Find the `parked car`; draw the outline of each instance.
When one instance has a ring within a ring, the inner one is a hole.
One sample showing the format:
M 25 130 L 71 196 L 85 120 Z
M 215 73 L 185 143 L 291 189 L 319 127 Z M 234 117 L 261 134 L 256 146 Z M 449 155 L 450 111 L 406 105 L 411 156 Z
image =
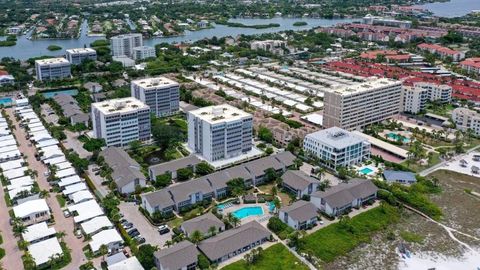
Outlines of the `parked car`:
M 159 231 L 160 235 L 166 234 L 166 233 L 170 232 L 170 230 L 167 226 L 167 228 L 160 230 Z
M 129 222 L 128 222 L 124 224 L 123 225 L 124 229 L 128 230 L 129 229 L 133 228 L 133 224 Z
M 145 241 L 145 238 L 140 235 L 137 236 L 133 238 L 137 241 L 138 244 L 142 244 L 145 243 L 146 239 Z
M 69 210 L 64 210 L 63 213 L 64 217 L 67 218 L 71 216 L 71 214 Z
M 125 218 L 121 218 L 123 219 L 119 219 L 121 220 L 119 221 L 122 226 L 127 223 L 128 223 L 128 219 L 127 221 Z
M 169 229 L 168 225 L 166 224 L 158 226 L 158 231 L 165 230 L 165 229 Z
M 82 238 L 83 236 L 81 229 L 77 229 L 75 232 L 75 236 L 78 238 Z
M 139 231 L 135 228 L 131 230 L 126 233 L 131 237 L 135 237 L 139 235 L 140 235 Z

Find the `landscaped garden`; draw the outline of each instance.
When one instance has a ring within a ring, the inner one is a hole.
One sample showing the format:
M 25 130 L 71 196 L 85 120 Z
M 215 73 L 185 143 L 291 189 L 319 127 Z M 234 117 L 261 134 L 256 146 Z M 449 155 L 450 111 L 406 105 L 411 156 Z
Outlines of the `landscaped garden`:
M 305 270 L 310 269 L 293 255 L 289 251 L 284 245 L 278 243 L 264 250 L 260 251 L 258 258 L 252 262 L 247 263 L 247 261 L 243 259 L 227 266 L 221 269 L 228 270 L 269 270 L 273 269 L 278 270 Z

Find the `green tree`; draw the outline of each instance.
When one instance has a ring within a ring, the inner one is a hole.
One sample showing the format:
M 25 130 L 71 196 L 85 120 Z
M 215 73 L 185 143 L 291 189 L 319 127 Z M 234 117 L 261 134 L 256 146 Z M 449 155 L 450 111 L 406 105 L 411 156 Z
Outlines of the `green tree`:
M 144 244 L 140 246 L 139 247 L 136 256 L 140 263 L 143 267 L 145 269 L 150 269 L 155 266 L 154 257 L 154 253 L 159 249 L 155 246 L 153 246 L 149 244 Z
M 243 178 L 234 178 L 227 182 L 227 186 L 228 190 L 233 196 L 238 197 L 244 195 L 246 191 L 245 183 Z
M 182 168 L 177 170 L 177 180 L 180 181 L 184 181 L 188 180 L 193 177 L 193 172 L 192 168 L 188 167 L 186 168 Z
M 207 163 L 208 162 L 203 161 L 196 165 L 195 170 L 196 174 L 200 176 L 202 176 L 210 174 L 214 172 L 214 168 Z
M 258 135 L 259 139 L 260 139 L 268 143 L 272 143 L 273 141 L 273 133 L 267 128 L 263 126 L 260 126 L 258 130 Z
M 163 188 L 171 184 L 172 180 L 172 178 L 171 173 L 168 173 L 167 171 L 167 173 L 159 175 L 157 175 L 154 183 L 153 184 L 155 188 Z
M 102 244 L 99 249 L 99 254 L 102 255 L 102 260 L 105 261 L 105 256 L 108 252 L 108 246 L 104 244 Z
M 198 262 L 198 266 L 200 270 L 206 270 L 210 268 L 210 262 L 206 256 L 201 253 L 200 252 L 197 258 Z
M 192 243 L 196 244 L 200 242 L 203 238 L 203 234 L 200 231 L 196 230 L 193 232 L 192 233 L 190 237 L 190 241 L 191 239 Z

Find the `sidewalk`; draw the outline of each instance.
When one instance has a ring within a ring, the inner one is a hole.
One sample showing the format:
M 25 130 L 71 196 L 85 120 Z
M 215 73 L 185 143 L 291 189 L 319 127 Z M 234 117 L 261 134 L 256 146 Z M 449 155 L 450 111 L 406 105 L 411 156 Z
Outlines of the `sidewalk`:
M 5 194 L 3 185 L 0 189 L 0 197 L 1 195 L 0 204 L 0 213 L 2 213 L 2 217 L 0 220 L 0 233 L 3 239 L 3 244 L 0 245 L 5 251 L 5 255 L 0 262 L 3 265 L 4 269 L 23 269 L 23 263 L 21 257 L 23 255 L 23 251 L 18 248 L 17 243 L 18 239 L 14 237 L 13 233 L 13 229 L 9 222 L 10 216 L 9 218 L 8 210 L 11 208 L 8 208 L 4 199 L 3 199 Z

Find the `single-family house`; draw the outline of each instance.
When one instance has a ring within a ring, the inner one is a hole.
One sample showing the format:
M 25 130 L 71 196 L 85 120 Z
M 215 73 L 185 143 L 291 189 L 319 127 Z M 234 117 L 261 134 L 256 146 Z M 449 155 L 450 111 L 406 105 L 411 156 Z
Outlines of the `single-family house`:
M 318 186 L 319 182 L 318 180 L 314 178 L 309 176 L 303 172 L 298 170 L 288 170 L 283 174 L 282 179 L 282 183 L 283 187 L 293 193 L 297 198 L 301 198 L 305 195 L 309 195 L 316 191 Z
M 90 248 L 93 253 L 97 253 L 102 245 L 106 245 L 108 248 L 109 252 L 114 252 L 121 248 L 123 244 L 123 240 L 119 233 L 114 229 L 109 229 L 101 231 L 100 232 L 96 234 L 91 236 L 91 240 L 89 244 Z
M 134 160 L 122 149 L 118 147 L 108 147 L 99 154 L 104 157 L 105 161 L 112 170 L 112 178 L 115 183 L 117 188 L 120 193 L 125 194 L 129 194 L 135 192 L 136 187 L 146 187 L 146 178 L 141 171 L 141 166 Z
M 304 230 L 311 227 L 315 226 L 317 222 L 318 218 L 317 208 L 310 202 L 302 200 L 299 200 L 288 206 L 282 207 L 279 211 L 279 216 L 280 220 L 288 225 L 294 229 L 299 230 Z
M 186 221 L 181 224 L 180 228 L 185 234 L 188 238 L 195 231 L 201 232 L 203 236 L 209 236 L 212 234 L 210 230 L 211 228 L 215 228 L 214 234 L 221 232 L 225 230 L 225 224 L 212 213 L 208 213 Z
M 384 170 L 383 177 L 387 182 L 391 183 L 408 184 L 408 185 L 413 184 L 417 182 L 415 174 L 411 172 L 405 171 L 404 171 Z
M 160 250 L 154 253 L 154 261 L 157 269 L 162 270 L 171 270 L 175 269 L 190 270 L 195 270 L 196 268 L 198 255 L 199 253 L 196 247 L 191 243 L 187 241 L 183 241 L 168 248 Z
M 13 207 L 14 216 L 21 219 L 24 224 L 27 225 L 34 224 L 40 222 L 45 221 L 50 219 L 50 210 L 47 204 L 45 199 L 37 199 L 33 200 L 27 201 Z

